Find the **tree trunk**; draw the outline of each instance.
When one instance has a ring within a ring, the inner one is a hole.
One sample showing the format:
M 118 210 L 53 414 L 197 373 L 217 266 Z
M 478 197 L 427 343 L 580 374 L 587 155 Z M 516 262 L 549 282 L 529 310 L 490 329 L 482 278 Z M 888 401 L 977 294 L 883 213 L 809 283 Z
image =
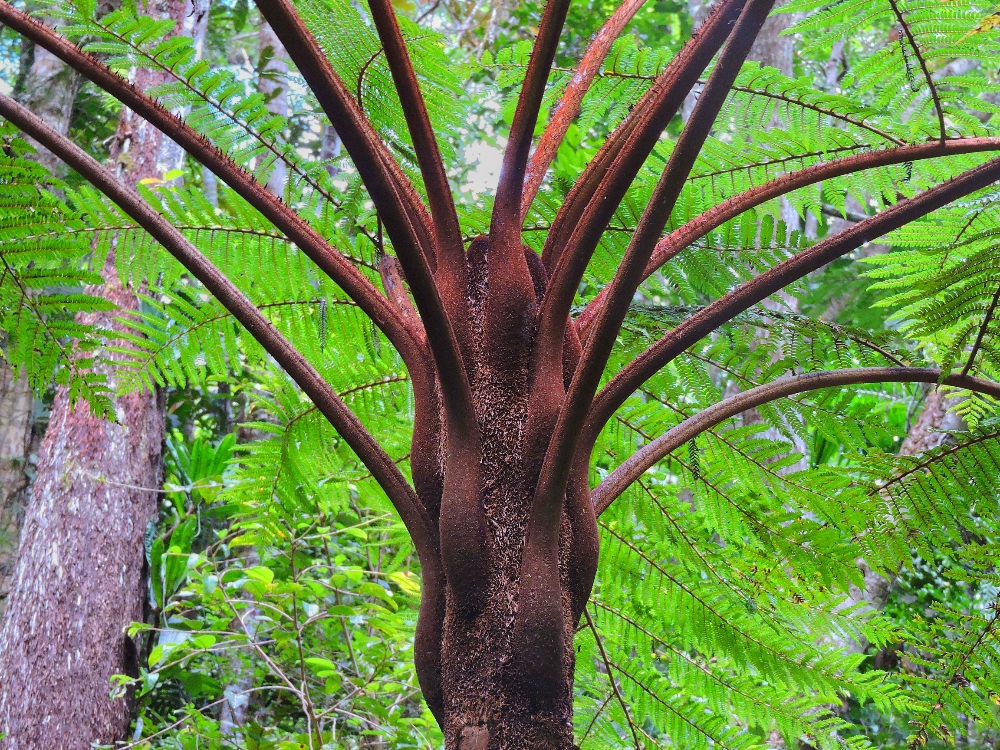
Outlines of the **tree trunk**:
M 0 362 L 0 614 L 9 593 L 24 514 L 24 493 L 28 483 L 26 469 L 33 431 L 34 398 L 26 376 L 14 379 L 12 371 L 5 362 Z M 50 125 L 63 134 L 68 133 L 74 101 L 80 85 L 80 76 L 47 51 L 24 39 L 21 48 L 21 74 L 15 88 L 15 99 L 34 111 Z M 37 160 L 56 175 L 64 172 L 63 165 L 47 150 L 35 144 L 38 149 Z
M 7 733 L 4 747 L 13 750 L 57 749 L 79 750 L 124 739 L 133 715 L 130 689 L 111 695 L 111 677 L 116 674 L 139 676 L 139 649 L 126 632 L 130 623 L 144 620 L 148 601 L 144 541 L 148 524 L 155 520 L 158 510 L 164 418 L 162 398 L 156 393 L 135 393 L 115 398 L 116 423 L 92 417 L 86 404 L 70 405 L 67 389 L 58 389 L 28 506 L 8 611 L 0 636 L 0 730 Z M 121 178 L 130 183 L 161 173 L 166 144 L 160 133 L 129 111 L 123 111 L 115 147 Z M 97 292 L 123 310 L 138 309 L 136 295 L 118 279 L 112 250 L 101 272 L 104 284 Z M 150 13 L 180 21 L 191 16 L 191 7 L 180 1 L 153 3 Z M 108 339 L 114 340 L 114 313 L 85 315 L 85 321 L 108 330 Z M 136 78 L 141 89 L 164 81 L 165 75 L 142 70 Z M 114 372 L 106 372 L 113 387 Z
M 80 87 L 80 76 L 51 53 L 25 39 L 21 47 L 21 66 L 23 72 L 15 88 L 14 97 L 62 134 L 66 134 L 69 129 L 75 99 Z M 47 149 L 34 144 L 38 150 L 37 160 L 53 173 L 61 176 L 65 173 L 65 166 Z M 59 19 L 44 19 L 48 25 L 58 27 L 65 24 Z
M 287 77 L 288 71 L 287 52 L 268 23 L 264 22 L 259 29 L 258 36 L 260 56 L 260 69 L 261 73 L 258 84 L 258 89 L 267 99 L 266 107 L 271 113 L 287 118 L 289 113 L 287 95 Z M 287 166 L 282 160 L 276 160 L 267 183 L 267 189 L 276 196 L 282 197 L 287 180 Z
M 15 379 L 12 368 L 0 362 L 0 606 L 5 603 L 10 587 L 24 511 L 23 502 L 23 493 L 28 481 L 25 470 L 32 434 L 34 397 L 27 379 L 23 374 Z
M 58 389 L 27 511 L 14 583 L 0 640 L 0 717 L 10 750 L 59 747 L 71 750 L 89 748 L 92 742 L 110 743 L 123 738 L 131 719 L 131 705 L 125 696 L 109 699 L 111 675 L 123 673 L 138 676 L 137 648 L 125 631 L 131 622 L 143 620 L 146 597 L 144 537 L 147 523 L 156 516 L 164 415 L 155 395 L 140 392 L 116 399 L 117 425 L 94 418 L 85 403 L 70 407 L 66 388 Z M 114 280 L 114 268 L 106 269 L 102 295 L 126 309 L 135 308 L 134 296 Z M 90 322 L 107 325 L 110 316 L 92 317 Z

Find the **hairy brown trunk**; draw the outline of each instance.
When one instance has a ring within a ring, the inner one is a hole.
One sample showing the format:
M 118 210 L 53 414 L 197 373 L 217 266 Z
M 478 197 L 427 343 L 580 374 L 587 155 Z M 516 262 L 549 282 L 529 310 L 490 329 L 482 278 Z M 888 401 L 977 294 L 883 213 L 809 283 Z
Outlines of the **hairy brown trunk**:
M 434 657 L 417 663 L 425 694 L 440 694 L 439 700 L 429 700 L 443 727 L 448 748 L 461 750 L 568 749 L 573 747 L 572 692 L 574 662 L 573 635 L 580 611 L 571 592 L 591 588 L 593 573 L 580 576 L 578 569 L 593 566 L 571 562 L 575 549 L 572 523 L 564 508 L 559 541 L 559 571 L 553 582 L 557 616 L 547 635 L 550 651 L 540 656 L 547 666 L 537 673 L 538 655 L 525 654 L 514 623 L 526 615 L 520 596 L 523 552 L 529 512 L 546 443 L 532 439 L 528 423 L 528 394 L 543 384 L 529 383 L 529 357 L 533 342 L 537 306 L 534 300 L 544 288 L 544 271 L 535 253 L 526 255 L 532 274 L 531 287 L 512 289 L 510 278 L 502 288 L 508 293 L 509 315 L 490 321 L 486 301 L 490 293 L 489 264 L 490 241 L 485 237 L 474 240 L 467 255 L 471 338 L 475 342 L 469 366 L 483 449 L 481 467 L 469 467 L 453 462 L 446 449 L 447 437 L 418 424 L 414 448 L 416 485 L 428 492 L 440 491 L 441 477 L 448 472 L 478 471 L 482 479 L 478 497 L 486 513 L 488 535 L 486 559 L 482 561 L 486 582 L 478 607 L 470 608 L 460 601 L 463 591 L 446 584 L 442 593 L 443 624 L 433 633 L 433 607 L 422 618 L 419 648 L 439 649 L 440 675 L 431 674 Z M 446 539 L 475 531 L 441 524 L 442 547 L 447 549 Z M 547 384 L 560 400 L 565 389 L 561 372 L 557 383 Z M 436 482 L 422 474 L 436 471 L 440 476 Z M 506 345 L 500 348 L 493 337 L 502 337 Z M 595 542 L 589 548 L 597 562 Z M 427 496 L 423 501 L 430 506 L 435 499 Z
M 114 398 L 115 422 L 94 417 L 85 403 L 71 405 L 67 389 L 59 388 L 55 398 L 27 510 L 13 585 L 0 639 L 0 730 L 7 733 L 3 747 L 17 750 L 90 748 L 93 743 L 110 744 L 125 738 L 133 714 L 132 689 L 112 692 L 112 675 L 138 676 L 142 649 L 126 632 L 130 623 L 147 619 L 147 575 L 144 542 L 148 524 L 157 518 L 165 406 L 159 394 L 142 392 Z M 122 115 L 113 151 L 123 180 L 132 184 L 178 165 L 170 141 L 127 109 Z M 101 271 L 103 285 L 94 291 L 118 306 L 120 312 L 83 315 L 82 321 L 107 331 L 108 341 L 114 341 L 116 313 L 139 308 L 135 292 L 119 280 L 112 249 Z M 182 22 L 195 10 L 182 1 L 168 0 L 150 6 L 150 13 Z M 166 74 L 141 70 L 136 84 L 142 89 L 166 81 Z M 103 368 L 114 388 L 113 366 Z

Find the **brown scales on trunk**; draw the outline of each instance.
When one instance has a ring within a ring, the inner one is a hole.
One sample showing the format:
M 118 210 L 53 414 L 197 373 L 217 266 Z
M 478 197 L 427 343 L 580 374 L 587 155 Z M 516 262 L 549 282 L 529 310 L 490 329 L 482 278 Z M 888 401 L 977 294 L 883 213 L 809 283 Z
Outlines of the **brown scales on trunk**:
M 559 115 L 549 129 L 545 153 L 528 169 L 532 137 L 569 0 L 550 0 L 545 8 L 512 125 L 489 233 L 464 248 L 447 177 L 405 44 L 389 0 L 371 0 L 370 8 L 403 107 L 429 200 L 426 206 L 287 0 L 259 0 L 258 7 L 323 107 L 365 182 L 395 254 L 380 263 L 383 291 L 376 288 L 296 214 L 196 133 L 94 60 L 4 2 L 0 4 L 0 21 L 48 49 L 166 133 L 273 222 L 365 311 L 399 351 L 410 373 L 416 405 L 411 456 L 413 485 L 317 372 L 269 323 L 259 310 L 170 224 L 95 162 L 16 103 L 0 96 L 0 113 L 69 163 L 177 257 L 289 373 L 354 450 L 389 497 L 410 533 L 423 567 L 423 595 L 416 636 L 415 664 L 425 698 L 442 726 L 449 750 L 572 749 L 573 636 L 594 582 L 598 556 L 597 515 L 677 441 L 689 439 L 726 416 L 804 390 L 863 382 L 938 381 L 941 372 L 905 367 L 841 371 L 776 382 L 724 400 L 652 443 L 592 491 L 588 483 L 590 455 L 598 435 L 618 407 L 659 369 L 721 325 L 819 266 L 1000 178 L 1000 160 L 989 161 L 793 256 L 723 296 L 664 336 L 599 390 L 600 380 L 633 295 L 643 279 L 689 244 L 744 210 L 836 174 L 918 159 L 1000 149 L 998 139 L 959 139 L 886 148 L 788 173 L 693 219 L 664 239 L 662 235 L 678 194 L 772 5 L 771 0 L 722 0 L 584 171 L 553 223 L 541 258 L 522 244 L 520 220 L 569 115 Z M 660 136 L 716 54 L 718 59 L 611 283 L 577 320 L 571 317 L 572 299 L 601 235 Z M 944 382 L 999 395 L 1000 386 L 962 373 Z M 571 90 L 566 112 L 574 111 L 589 82 Z M 618 29 L 634 4 L 608 22 Z

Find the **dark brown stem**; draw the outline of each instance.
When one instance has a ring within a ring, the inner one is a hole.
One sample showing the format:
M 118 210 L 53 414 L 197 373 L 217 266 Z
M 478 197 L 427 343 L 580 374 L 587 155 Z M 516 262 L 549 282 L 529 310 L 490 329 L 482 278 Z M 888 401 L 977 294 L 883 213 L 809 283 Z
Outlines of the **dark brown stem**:
M 941 378 L 941 370 L 933 368 L 888 367 L 871 367 L 807 373 L 788 377 L 744 391 L 721 401 L 686 419 L 655 440 L 644 446 L 621 464 L 593 490 L 590 497 L 598 516 L 642 474 L 676 449 L 702 433 L 741 413 L 778 399 L 807 391 L 851 385 L 873 383 L 941 383 L 1000 398 L 1000 383 L 956 374 Z
M 520 677 L 536 691 L 535 700 L 544 705 L 545 696 L 559 694 L 562 687 L 558 656 L 562 652 L 564 639 L 561 594 L 559 587 L 559 526 L 569 479 L 575 465 L 584 466 L 573 460 L 579 432 L 569 427 L 582 421 L 597 384 L 581 381 L 578 367 L 568 395 L 557 416 L 555 431 L 549 441 L 529 510 L 512 647 Z M 669 92 L 646 115 L 637 120 L 625 146 L 601 181 L 597 200 L 582 213 L 581 222 L 583 229 L 573 233 L 569 249 L 561 255 L 546 293 L 532 364 L 532 383 L 551 383 L 556 372 L 561 375 L 564 326 L 572 295 L 600 235 L 640 165 L 631 163 L 626 171 L 627 179 L 609 180 L 613 174 L 622 172 L 621 164 L 643 159 L 666 123 L 657 121 L 668 109 L 671 116 L 680 105 L 704 65 L 716 48 L 708 42 L 686 46 L 663 87 Z M 527 430 L 529 440 L 549 423 L 538 415 L 552 409 L 538 389 L 533 387 Z M 729 31 L 729 25 L 715 15 L 720 42 Z M 770 7 L 771 0 L 751 0 L 750 17 L 756 18 L 757 3 Z M 741 46 L 742 40 L 736 41 L 734 50 Z M 651 121 L 659 126 L 658 130 L 650 126 Z M 646 263 L 639 264 L 639 274 Z M 738 68 L 742 57 L 734 62 Z
M 624 0 L 596 34 L 576 69 L 533 153 L 527 168 L 523 193 L 521 200 L 521 221 L 523 222 L 547 172 L 569 127 L 580 112 L 582 100 L 589 90 L 614 42 L 646 0 Z
M 878 167 L 942 156 L 1000 150 L 1000 138 L 968 138 L 947 141 L 943 144 L 936 142 L 861 153 L 791 172 L 725 200 L 672 232 L 658 243 L 643 273 L 643 279 L 647 278 L 680 252 L 711 231 L 739 215 L 765 202 L 806 186 L 836 177 Z M 584 335 L 595 320 L 610 290 L 606 287 L 587 306 L 577 319 L 577 324 Z
M 459 278 L 464 299 L 465 258 L 461 232 L 451 190 L 423 96 L 391 3 L 387 0 L 369 0 L 369 5 L 390 69 L 412 140 L 426 190 L 435 232 L 438 267 L 439 274 L 445 266 L 448 273 Z
M 580 451 L 588 456 L 602 428 L 625 400 L 660 369 L 693 344 L 734 317 L 791 283 L 867 242 L 914 221 L 951 202 L 985 187 L 1000 179 L 1000 159 L 994 159 L 924 192 L 911 199 L 906 199 L 780 263 L 707 306 L 668 333 L 617 374 L 595 398 L 580 443 Z
M 146 96 L 91 55 L 82 51 L 66 39 L 7 2 L 0 2 L 0 21 L 51 53 L 127 106 L 168 136 L 229 186 L 277 227 L 346 292 L 386 335 L 408 363 L 419 359 L 419 346 L 411 331 L 375 287 L 345 258 L 303 220 L 218 149 L 154 100 Z
M 634 292 L 642 278 L 642 273 L 685 181 L 738 72 L 775 0 L 749 0 L 676 146 L 644 212 L 610 288 L 607 303 L 596 324 L 575 374 L 546 453 L 529 516 L 529 526 L 536 540 L 557 534 L 559 518 L 581 427 Z M 543 378 L 546 368 L 562 367 L 561 344 L 573 291 L 558 288 L 554 280 L 545 299 L 539 330 L 539 365 Z M 546 364 L 545 355 L 554 349 L 559 357 Z
M 394 463 L 326 381 L 232 282 L 227 278 L 174 227 L 155 211 L 133 190 L 125 186 L 85 152 L 9 97 L 0 95 L 0 114 L 47 148 L 84 177 L 148 232 L 219 300 L 303 390 L 354 451 L 389 497 L 413 539 L 423 563 L 432 565 L 438 554 L 434 527 L 414 492 Z
M 405 270 L 407 266 L 404 256 L 410 253 L 426 254 L 428 265 L 434 265 L 431 223 L 419 198 L 398 164 L 328 60 L 316 40 L 292 6 L 287 0 L 258 0 L 258 8 L 286 49 L 338 134 L 359 172 L 378 211 L 386 223 L 387 229 Z
M 729 35 L 746 0 L 721 0 L 706 21 L 671 61 L 621 125 L 613 132 L 579 178 L 558 213 L 544 245 L 543 261 L 552 276 L 562 253 L 571 252 L 581 256 L 585 267 L 601 235 L 658 139 L 704 70 Z
M 946 139 L 946 128 L 943 110 L 934 82 L 923 56 L 919 48 L 909 25 L 905 20 L 896 0 L 889 0 L 890 5 L 919 63 L 932 97 L 939 122 L 940 134 L 940 140 L 943 144 Z
M 534 131 L 546 84 L 569 6 L 569 0 L 547 0 L 523 82 L 504 155 L 491 222 L 491 235 L 499 232 L 497 239 L 506 247 L 510 246 L 511 261 L 515 253 L 521 256 L 520 237 L 520 214 L 525 172 Z
M 448 439 L 461 442 L 463 452 L 480 450 L 478 424 L 472 402 L 471 390 L 456 337 L 433 275 L 435 261 L 433 237 L 425 209 L 397 163 L 331 66 L 315 39 L 287 0 L 258 0 L 258 7 L 287 50 L 317 98 L 355 163 L 384 222 L 421 317 L 440 380 L 440 393 L 448 419 Z
M 974 363 L 976 357 L 984 339 L 987 329 L 1000 302 L 1000 287 L 998 287 L 984 316 L 984 320 L 979 329 L 977 336 L 966 363 L 962 370 L 962 375 L 967 375 Z
M 418 310 L 425 323 L 425 332 L 441 381 L 441 394 L 452 425 L 470 445 L 478 444 L 478 427 L 472 405 L 471 392 L 457 340 L 433 276 L 435 262 L 433 235 L 425 209 L 401 169 L 335 72 L 314 38 L 287 0 L 259 0 L 258 7 L 286 48 L 338 133 L 356 165 L 383 220 L 407 279 Z

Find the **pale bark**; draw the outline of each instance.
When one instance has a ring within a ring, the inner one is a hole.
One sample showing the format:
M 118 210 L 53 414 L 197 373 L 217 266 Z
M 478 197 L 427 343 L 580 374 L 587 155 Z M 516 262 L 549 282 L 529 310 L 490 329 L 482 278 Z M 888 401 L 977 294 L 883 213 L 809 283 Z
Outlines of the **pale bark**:
M 25 71 L 15 90 L 14 97 L 62 134 L 68 133 L 74 102 L 81 83 L 81 76 L 49 52 L 25 40 L 22 45 L 22 67 Z M 65 169 L 61 162 L 47 150 L 35 144 L 38 149 L 37 160 L 48 169 L 58 175 L 65 174 Z M 46 19 L 47 24 L 58 27 L 65 23 L 58 19 Z
M 159 177 L 169 171 L 182 168 L 184 163 L 184 151 L 145 120 L 126 108 L 122 113 L 112 153 L 118 164 L 119 173 L 124 180 L 134 183 L 146 178 Z M 161 18 L 169 18 L 178 22 L 173 34 L 193 35 L 196 45 L 203 44 L 208 18 L 208 0 L 155 0 L 148 5 L 148 14 Z M 160 70 L 139 69 L 135 79 L 135 85 L 142 90 L 174 80 L 171 74 Z
M 900 449 L 900 455 L 913 456 L 931 450 L 947 443 L 951 433 L 967 430 L 967 425 L 955 408 L 961 403 L 962 397 L 953 395 L 949 396 L 936 387 L 926 395 L 921 412 L 912 425 Z
M 186 0 L 182 18 L 178 19 L 174 15 L 170 16 L 180 23 L 176 33 L 190 37 L 195 45 L 197 59 L 201 57 L 203 53 L 208 24 L 210 5 L 210 0 Z M 163 173 L 184 169 L 186 153 L 180 146 L 171 140 L 164 137 L 160 146 L 159 162 L 158 167 Z M 175 111 L 180 117 L 187 114 L 187 110 Z
M 781 33 L 795 22 L 797 14 L 780 14 L 772 13 L 764 24 L 754 43 L 748 56 L 748 60 L 757 61 L 763 66 L 776 68 L 784 75 L 789 77 L 793 76 L 794 68 L 794 46 L 793 37 Z M 776 8 L 781 6 L 785 2 L 777 2 Z
M 34 399 L 27 377 L 14 378 L 11 368 L 0 357 L 0 614 L 4 610 L 13 575 L 24 512 L 25 491 L 28 484 L 27 465 L 33 430 Z M 17 84 L 15 98 L 64 135 L 69 129 L 74 101 L 80 87 L 80 76 L 47 51 L 24 40 L 21 51 L 23 73 Z M 36 160 L 58 176 L 64 173 L 63 165 L 46 149 L 35 144 L 38 149 Z
M 257 89 L 267 98 L 266 108 L 273 114 L 288 118 L 287 74 L 289 69 L 286 50 L 268 23 L 264 22 L 259 29 L 258 36 L 262 67 Z M 266 186 L 270 192 L 278 197 L 282 196 L 286 185 L 288 172 L 284 161 L 276 158 Z
M 71 409 L 65 387 L 57 393 L 26 515 L 14 582 L 0 639 L 0 726 L 8 735 L 4 747 L 14 750 L 48 749 L 83 750 L 93 742 L 110 743 L 123 738 L 132 716 L 128 696 L 109 699 L 111 675 L 122 673 L 138 676 L 137 648 L 125 631 L 131 622 L 143 620 L 146 595 L 143 541 L 147 523 L 156 516 L 157 491 L 134 489 L 159 487 L 163 413 L 154 394 L 133 394 L 116 399 L 117 425 L 96 419 L 82 403 Z M 114 269 L 106 269 L 102 295 L 124 307 L 135 306 L 132 294 L 116 282 Z M 110 316 L 91 316 L 90 323 L 107 324 Z
M 67 389 L 61 387 L 56 394 L 28 506 L 7 614 L 0 635 L 0 731 L 8 733 L 3 746 L 12 750 L 84 750 L 94 743 L 111 744 L 125 738 L 133 714 L 132 689 L 112 695 L 111 678 L 115 673 L 138 677 L 142 650 L 126 632 L 131 623 L 145 620 L 148 602 L 144 540 L 148 524 L 157 518 L 164 420 L 162 399 L 155 393 L 139 392 L 115 398 L 115 423 L 93 417 L 86 404 L 70 405 Z M 126 109 L 122 115 L 113 150 L 122 179 L 130 183 L 161 174 L 170 159 L 170 144 L 151 126 Z M 119 280 L 112 250 L 101 272 L 104 283 L 94 291 L 124 310 L 138 308 L 136 294 Z M 149 13 L 181 22 L 191 14 L 190 4 L 168 0 L 150 4 Z M 85 322 L 106 330 L 114 341 L 115 312 L 81 316 Z M 137 76 L 137 86 L 144 88 L 166 81 L 166 74 L 142 70 Z M 114 386 L 113 367 L 105 371 Z
M 29 480 L 25 471 L 31 440 L 34 399 L 28 380 L 23 374 L 15 379 L 13 371 L 5 362 L 0 362 L 0 613 L 5 604 L 16 559 L 17 547 L 24 510 L 22 496 Z

